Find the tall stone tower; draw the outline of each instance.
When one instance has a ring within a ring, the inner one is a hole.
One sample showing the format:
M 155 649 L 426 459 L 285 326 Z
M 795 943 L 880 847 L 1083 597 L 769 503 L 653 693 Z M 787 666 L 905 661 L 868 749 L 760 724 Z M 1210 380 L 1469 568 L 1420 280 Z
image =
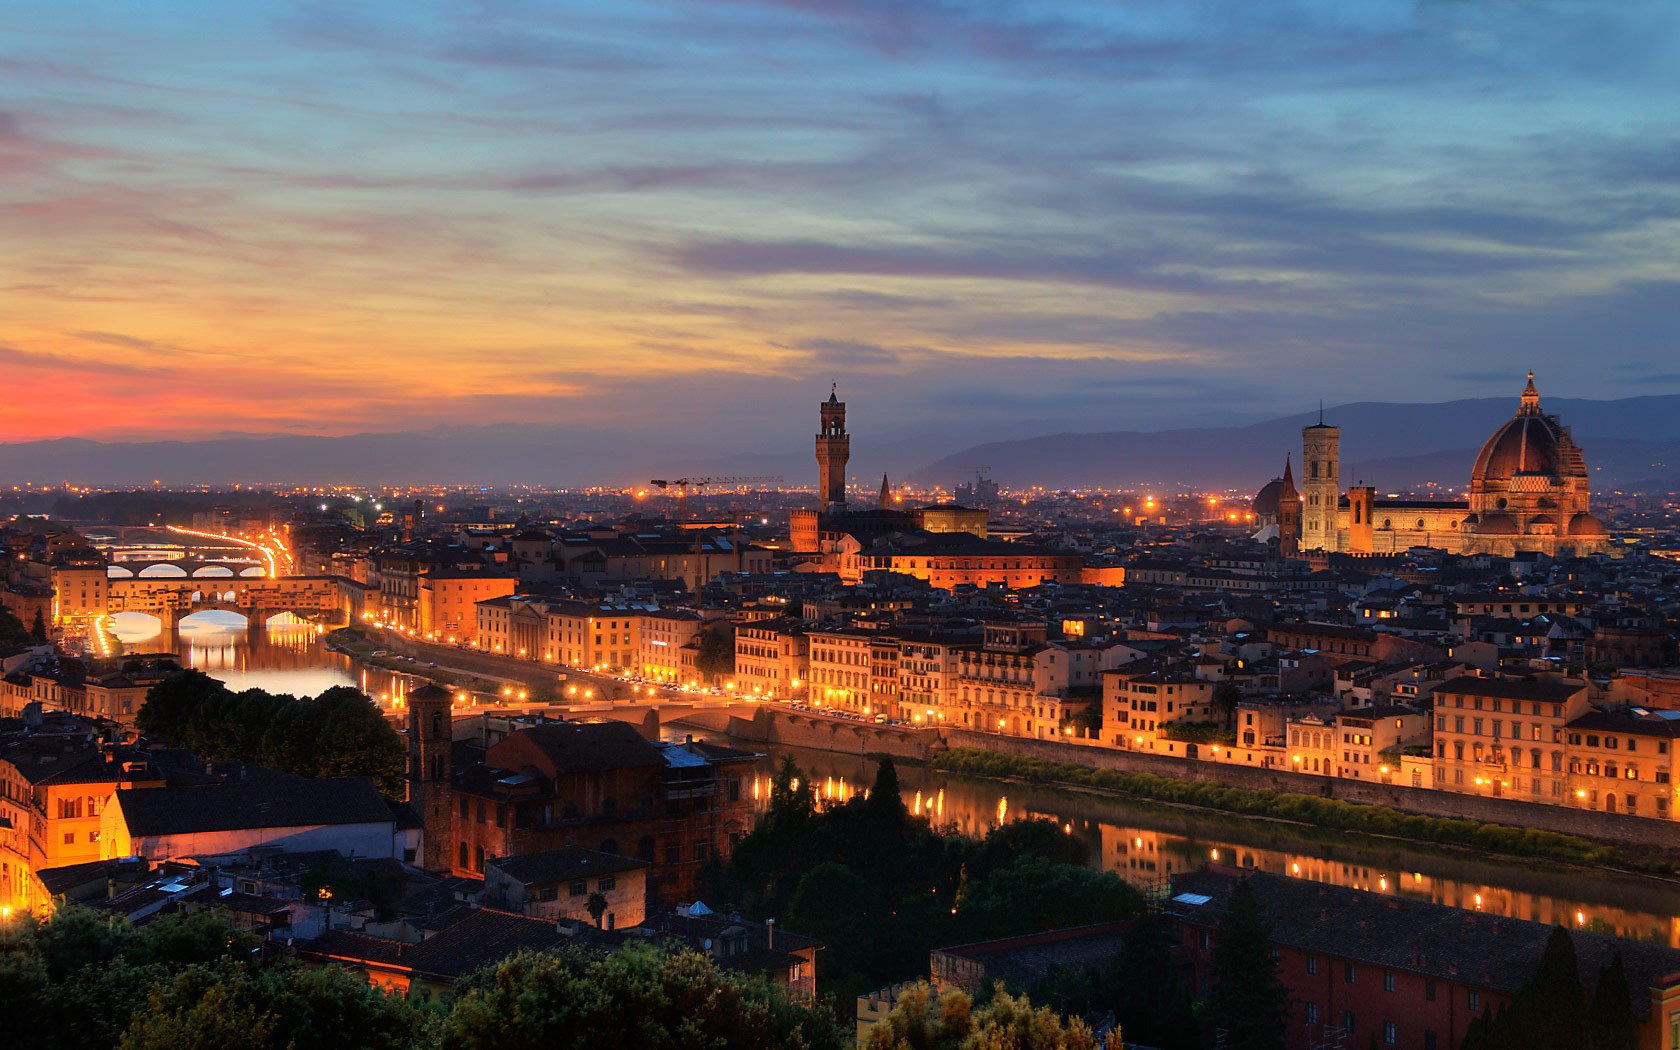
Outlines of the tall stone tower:
M 1276 524 L 1279 532 L 1278 553 L 1280 557 L 1294 557 L 1299 553 L 1300 547 L 1302 519 L 1302 503 L 1292 475 L 1292 463 L 1286 456 L 1286 467 L 1278 495 L 1276 519 Z
M 409 714 L 407 732 L 409 760 L 409 801 L 422 823 L 423 837 L 421 853 L 417 860 L 419 866 L 428 871 L 448 871 L 452 866 L 450 853 L 453 836 L 452 814 L 452 693 L 436 684 L 428 683 L 410 693 L 407 699 Z
M 1347 490 L 1349 505 L 1349 530 L 1347 552 L 1358 554 L 1371 554 L 1374 550 L 1374 529 L 1373 520 L 1376 489 L 1370 486 L 1355 486 Z
M 819 467 L 819 504 L 822 511 L 842 510 L 846 504 L 846 466 L 849 459 L 849 437 L 845 428 L 845 403 L 837 401 L 837 386 L 831 390 L 831 397 L 821 405 L 821 429 L 816 438 L 816 457 Z
M 1303 428 L 1302 530 L 1301 549 L 1308 550 L 1334 551 L 1338 549 L 1339 453 L 1340 428 L 1324 423 L 1321 416 L 1319 423 Z

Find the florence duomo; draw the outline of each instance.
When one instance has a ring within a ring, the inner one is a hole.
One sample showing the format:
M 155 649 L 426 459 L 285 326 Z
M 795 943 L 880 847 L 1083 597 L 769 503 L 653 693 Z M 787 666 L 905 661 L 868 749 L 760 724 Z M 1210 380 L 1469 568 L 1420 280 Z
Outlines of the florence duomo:
M 1529 372 L 1516 413 L 1486 440 L 1472 466 L 1467 500 L 1377 498 L 1375 487 L 1361 484 L 1340 490 L 1340 428 L 1321 420 L 1302 429 L 1302 473 L 1298 515 L 1283 505 L 1296 492 L 1290 472 L 1264 486 L 1251 505 L 1266 538 L 1278 537 L 1281 553 L 1319 551 L 1358 554 L 1390 554 L 1424 546 L 1456 554 L 1512 555 L 1518 551 L 1584 555 L 1607 549 L 1609 537 L 1604 524 L 1590 512 L 1589 478 L 1583 453 L 1562 421 L 1542 410 L 1533 372 Z

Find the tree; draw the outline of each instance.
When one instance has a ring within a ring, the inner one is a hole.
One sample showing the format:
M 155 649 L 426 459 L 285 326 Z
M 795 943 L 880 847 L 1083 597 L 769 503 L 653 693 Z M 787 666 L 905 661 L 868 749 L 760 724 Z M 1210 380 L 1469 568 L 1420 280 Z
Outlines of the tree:
M 935 998 L 927 984 L 920 984 L 902 994 L 891 1012 L 871 1029 L 863 1045 L 868 1050 L 1095 1050 L 1100 1044 L 1081 1019 L 1065 1021 L 1047 1006 L 1034 1007 L 1025 996 L 1013 996 L 998 984 L 990 1000 L 976 1009 L 968 993 L 952 987 Z M 1119 1032 L 1110 1037 L 1110 1045 L 1119 1045 Z
M 49 644 L 50 637 L 42 609 L 37 608 L 30 629 L 30 639 L 36 646 Z
M 367 695 L 348 687 L 333 687 L 312 698 L 301 699 L 252 689 L 236 694 L 201 671 L 182 669 L 152 688 L 135 719 L 141 731 L 187 748 L 212 761 L 244 760 L 307 777 L 368 776 L 387 798 L 402 798 L 406 790 L 406 752 L 402 739 Z
M 1140 915 L 1146 909 L 1143 894 L 1116 874 L 1052 861 L 1042 857 L 1024 856 L 1011 865 L 969 883 L 957 905 L 958 935 L 965 941 L 1017 935 L 1023 933 L 1118 920 Z
M 1589 1007 L 1589 1024 L 1591 1031 L 1591 1050 L 1634 1050 L 1637 1043 L 1637 1024 L 1632 1011 L 1631 996 L 1621 952 L 1617 952 L 1609 964 L 1600 973 L 1594 989 Z
M 1121 953 L 1106 972 L 1100 992 L 1101 1004 L 1111 1006 L 1130 1041 L 1167 1050 L 1198 1050 L 1202 1042 L 1189 991 L 1185 986 L 1170 955 L 1165 929 L 1157 913 L 1149 912 L 1139 918 L 1127 935 Z
M 714 684 L 717 680 L 731 676 L 735 673 L 735 658 L 734 637 L 731 629 L 725 624 L 714 628 L 705 630 L 700 633 L 695 666 L 703 681 Z
M 1212 956 L 1212 984 L 1208 1004 L 1211 1021 L 1216 1032 L 1223 1033 L 1227 1050 L 1283 1050 L 1288 1006 L 1288 991 L 1278 976 L 1271 955 L 1271 936 L 1250 882 L 1242 880 L 1233 891 L 1215 934 Z
M 750 1047 L 766 1050 L 841 1050 L 852 1045 L 847 1033 L 825 1012 L 790 999 L 781 988 L 720 971 L 708 956 L 687 952 L 673 953 L 634 943 L 606 956 L 572 949 L 541 953 L 520 952 L 460 983 L 452 1009 L 437 1028 L 439 1050 L 520 1050 L 539 1046 L 556 1050 L 629 1050 L 633 1048 Z
M 971 878 L 981 878 L 1002 867 L 1007 867 L 1023 856 L 1030 855 L 1069 865 L 1084 866 L 1090 862 L 1090 848 L 1083 839 L 1065 832 L 1062 826 L 1047 817 L 1009 821 L 996 828 L 970 852 L 966 870 Z
M 865 812 L 867 821 L 879 832 L 895 835 L 901 832 L 908 817 L 908 811 L 903 801 L 895 763 L 889 755 L 881 758 L 873 785 L 867 797 Z
M 589 894 L 586 904 L 586 908 L 591 917 L 599 928 L 602 924 L 603 918 L 608 908 L 608 901 L 603 893 L 596 891 Z
M 288 962 L 255 967 L 242 963 L 190 966 L 172 981 L 155 988 L 121 1040 L 121 1050 L 238 1050 L 283 1047 L 293 1050 L 334 1050 L 339 1047 L 356 1047 L 360 1050 L 412 1050 L 422 1029 L 424 1014 L 418 1008 L 367 984 L 364 977 L 337 967 L 307 968 Z

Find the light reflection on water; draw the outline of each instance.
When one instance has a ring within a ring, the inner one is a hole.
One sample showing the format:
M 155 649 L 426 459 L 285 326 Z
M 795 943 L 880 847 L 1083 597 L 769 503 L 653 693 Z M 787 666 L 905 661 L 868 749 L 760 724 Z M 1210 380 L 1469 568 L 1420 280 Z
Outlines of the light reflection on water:
M 307 696 L 338 686 L 354 686 L 380 702 L 381 706 L 390 709 L 413 687 L 409 676 L 358 665 L 348 656 L 328 650 L 322 640 L 328 628 L 281 613 L 253 632 L 239 614 L 224 610 L 210 610 L 183 619 L 174 637 L 163 634 L 156 619 L 142 614 L 123 613 L 112 616 L 112 632 L 124 643 L 125 653 L 173 653 L 186 666 L 197 668 L 237 690 L 256 688 L 273 693 Z
M 1164 890 L 1170 876 L 1212 863 L 1255 869 L 1340 886 L 1419 899 L 1469 910 L 1650 940 L 1680 948 L 1680 885 L 1613 874 L 1427 852 L 1393 843 L 1310 839 L 1266 823 L 1187 810 L 1141 806 L 1121 799 L 1038 785 L 1007 783 L 943 773 L 923 765 L 899 764 L 898 774 L 906 806 L 936 825 L 978 837 L 1007 820 L 1048 818 L 1089 845 L 1094 866 L 1116 872 L 1147 889 Z M 768 803 L 771 780 L 784 754 L 792 755 L 822 801 L 839 803 L 868 790 L 877 764 L 866 758 L 734 741 L 735 745 L 769 753 L 751 777 L 751 795 L 762 807 Z
M 1171 875 L 1210 863 L 1230 864 L 1381 893 L 1393 893 L 1487 913 L 1618 933 L 1680 947 L 1680 889 L 1671 883 L 1489 859 L 1439 855 L 1394 844 L 1301 839 L 1262 822 L 1135 805 L 1119 799 L 1037 785 L 1010 784 L 943 773 L 924 766 L 901 764 L 898 771 L 905 802 L 919 816 L 968 835 L 981 835 L 1004 820 L 1047 817 L 1091 846 L 1093 864 L 1155 889 Z M 115 616 L 114 629 L 128 653 L 169 652 L 236 689 L 255 687 L 272 692 L 310 696 L 337 685 L 352 685 L 394 710 L 419 679 L 362 665 L 323 646 L 323 627 L 284 616 L 253 632 L 236 613 L 213 611 L 187 618 L 175 638 L 164 637 L 150 617 Z M 867 758 L 722 740 L 768 754 L 752 775 L 751 792 L 761 805 L 767 804 L 770 780 L 783 754 L 792 754 L 823 800 L 839 804 L 872 784 L 877 763 Z M 679 740 L 685 731 L 673 726 L 667 732 Z

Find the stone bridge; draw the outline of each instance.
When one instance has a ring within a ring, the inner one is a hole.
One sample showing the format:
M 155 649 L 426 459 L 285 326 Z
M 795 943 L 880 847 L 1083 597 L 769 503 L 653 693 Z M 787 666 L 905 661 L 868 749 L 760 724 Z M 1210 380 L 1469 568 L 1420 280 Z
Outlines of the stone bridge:
M 172 630 L 183 617 L 202 611 L 223 610 L 238 612 L 254 624 L 284 612 L 340 624 L 348 622 L 349 589 L 339 576 L 269 577 L 218 576 L 110 578 L 107 613 L 140 612 L 159 618 L 166 630 Z
M 241 577 L 267 577 L 267 569 L 260 563 L 240 561 L 167 559 L 154 559 L 111 563 L 107 568 L 107 574 L 112 580 L 137 578 L 166 580 Z

